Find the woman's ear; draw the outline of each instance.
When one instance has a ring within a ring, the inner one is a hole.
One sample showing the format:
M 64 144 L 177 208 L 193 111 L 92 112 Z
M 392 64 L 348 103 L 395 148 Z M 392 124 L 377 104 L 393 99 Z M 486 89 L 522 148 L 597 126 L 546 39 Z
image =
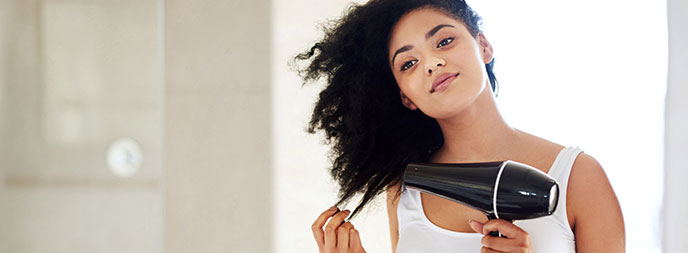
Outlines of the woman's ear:
M 405 95 L 402 91 L 400 91 L 400 95 L 402 103 L 405 107 L 411 110 L 415 110 L 419 108 Z
M 493 49 L 491 45 L 487 40 L 483 33 L 479 33 L 478 36 L 478 42 L 481 48 L 481 53 L 484 63 L 487 64 L 491 62 L 493 58 Z

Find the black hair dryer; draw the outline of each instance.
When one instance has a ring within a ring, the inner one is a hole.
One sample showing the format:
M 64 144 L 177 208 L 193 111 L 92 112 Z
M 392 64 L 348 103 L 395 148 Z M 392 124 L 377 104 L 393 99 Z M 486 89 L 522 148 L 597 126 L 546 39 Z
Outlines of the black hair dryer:
M 501 162 L 469 163 L 439 164 L 431 163 L 408 163 L 403 176 L 404 186 L 448 199 L 481 211 L 487 215 L 489 219 L 499 218 L 511 221 L 536 218 L 553 214 L 557 206 L 559 190 L 558 183 L 553 178 L 539 170 L 524 164 L 508 160 Z M 494 236 L 502 236 L 498 231 L 489 233 Z

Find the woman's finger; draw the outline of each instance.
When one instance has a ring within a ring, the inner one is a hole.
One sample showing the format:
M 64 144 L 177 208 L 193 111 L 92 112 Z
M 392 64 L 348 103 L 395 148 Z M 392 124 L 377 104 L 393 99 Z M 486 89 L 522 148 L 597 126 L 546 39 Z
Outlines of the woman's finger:
M 341 212 L 336 213 L 329 221 L 325 227 L 324 232 L 324 249 L 328 252 L 334 252 L 337 245 L 337 237 L 336 232 L 338 228 L 343 222 L 344 219 L 349 216 L 350 210 L 346 210 Z
M 497 251 L 486 247 L 482 247 L 481 249 L 481 253 L 502 253 L 501 251 Z
M 324 234 L 322 228 L 329 217 L 330 217 L 338 211 L 338 207 L 334 206 L 329 209 L 323 212 L 315 221 L 312 225 L 311 227 L 314 237 L 319 249 L 322 250 L 322 249 L 324 245 Z
M 512 252 L 517 249 L 515 240 L 513 239 L 500 237 L 492 236 L 488 234 L 488 235 L 483 236 L 481 240 L 481 244 L 486 248 L 500 252 Z
M 337 244 L 336 248 L 338 252 L 346 253 L 349 249 L 349 230 L 353 228 L 353 226 L 350 222 L 346 222 L 340 226 L 339 227 L 337 233 Z
M 501 252 L 522 252 L 530 248 L 530 240 L 527 232 L 514 224 L 505 220 L 496 219 L 486 222 L 483 226 L 483 233 L 486 235 L 482 238 L 481 243 L 484 247 Z M 488 233 L 492 231 L 498 231 L 507 238 L 491 236 Z
M 483 225 L 482 234 L 487 234 L 493 231 L 499 231 L 500 233 L 508 238 L 512 238 L 520 236 L 527 234 L 524 230 L 510 222 L 502 219 L 495 219 L 487 221 Z
M 350 231 L 350 237 L 349 235 L 350 241 L 350 251 L 357 253 L 365 253 L 365 251 L 362 246 L 361 240 L 358 232 L 355 228 L 348 231 Z
M 470 221 L 469 219 L 469 224 L 472 229 L 476 232 L 482 234 L 483 234 L 483 223 L 476 221 L 471 219 Z

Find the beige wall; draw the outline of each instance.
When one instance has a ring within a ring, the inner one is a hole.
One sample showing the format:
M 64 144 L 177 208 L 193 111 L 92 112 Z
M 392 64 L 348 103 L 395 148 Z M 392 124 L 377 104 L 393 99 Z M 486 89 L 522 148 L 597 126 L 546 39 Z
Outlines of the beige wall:
M 0 99 L 2 103 L 0 136 L 2 136 L 0 170 L 0 252 L 163 252 L 163 226 L 162 151 L 162 101 L 158 27 L 158 0 L 90 1 L 62 0 L 18 0 L 0 2 Z M 108 144 L 118 137 L 132 137 L 142 146 L 144 161 L 139 172 L 131 177 L 121 179 L 109 171 L 105 160 Z
M 132 1 L 19 0 L 0 2 L 0 163 L 0 252 L 270 252 L 272 248 L 272 203 L 270 94 L 270 10 L 268 1 Z M 107 145 L 117 137 L 131 137 L 142 145 L 144 160 L 141 170 L 131 178 L 118 178 L 109 171 L 105 163 Z
M 268 0 L 246 1 L 203 1 L 167 0 L 165 4 L 166 25 L 165 30 L 165 147 L 166 189 L 165 246 L 167 252 L 270 252 L 272 248 L 272 205 L 270 93 L 270 5 Z

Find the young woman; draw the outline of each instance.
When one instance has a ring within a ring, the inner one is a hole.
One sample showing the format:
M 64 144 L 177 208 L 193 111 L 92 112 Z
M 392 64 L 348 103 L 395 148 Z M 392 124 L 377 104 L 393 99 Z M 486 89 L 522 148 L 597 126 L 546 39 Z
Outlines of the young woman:
M 602 168 L 592 157 L 573 147 L 566 147 L 518 130 L 508 125 L 501 116 L 495 102 L 497 83 L 492 70 L 494 62 L 492 47 L 480 29 L 480 17 L 462 0 L 372 0 L 365 4 L 352 7 L 345 15 L 325 31 L 325 37 L 296 59 L 310 61 L 302 73 L 306 82 L 325 77 L 328 84 L 320 94 L 308 131 L 323 130 L 333 145 L 334 160 L 331 172 L 340 185 L 340 198 L 336 205 L 344 204 L 357 193 L 362 193 L 362 200 L 353 212 L 332 207 L 321 214 L 311 226 L 320 252 L 364 252 L 357 229 L 344 219 L 357 213 L 373 198 L 386 190 L 392 249 L 397 252 L 623 252 L 625 243 L 623 220 L 618 202 Z M 561 189 L 558 207 L 553 215 L 542 218 L 511 223 L 501 219 L 489 220 L 480 212 L 454 202 L 410 189 L 399 188 L 403 169 L 410 162 L 457 163 L 495 161 L 512 160 L 531 165 L 554 177 L 560 184 Z M 489 236 L 487 232 L 499 230 L 506 238 Z M 523 39 L 537 39 L 525 29 Z

